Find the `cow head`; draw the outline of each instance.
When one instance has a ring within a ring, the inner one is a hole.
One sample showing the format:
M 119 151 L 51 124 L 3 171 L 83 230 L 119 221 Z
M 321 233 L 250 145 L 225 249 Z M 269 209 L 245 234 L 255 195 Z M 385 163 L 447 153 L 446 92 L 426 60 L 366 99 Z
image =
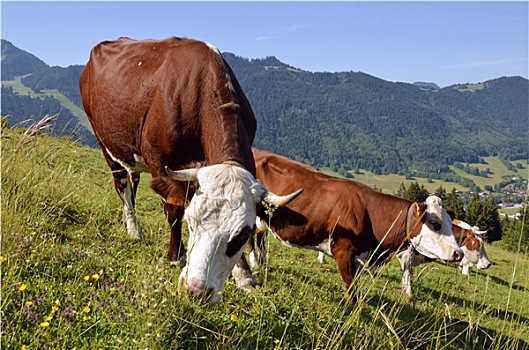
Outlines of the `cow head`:
M 465 236 L 462 241 L 461 247 L 464 253 L 464 257 L 459 264 L 462 266 L 462 273 L 469 276 L 471 267 L 475 266 L 479 269 L 486 269 L 490 267 L 491 263 L 485 250 L 484 243 L 482 236 L 487 231 L 480 231 L 478 227 L 474 226 L 467 231 L 465 231 Z
M 412 221 L 412 229 L 411 242 L 415 249 L 421 254 L 432 259 L 440 259 L 448 261 L 460 261 L 463 256 L 463 252 L 457 243 L 452 230 L 452 219 L 442 206 L 442 200 L 436 196 L 429 196 L 425 202 L 416 204 L 416 209 L 409 213 L 413 216 Z
M 232 270 L 240 257 L 252 233 L 256 220 L 256 204 L 264 199 L 278 206 L 286 205 L 302 191 L 295 192 L 287 196 L 277 196 L 268 191 L 247 170 L 242 167 L 231 164 L 217 164 L 196 169 L 189 169 L 178 171 L 173 171 L 166 169 L 171 178 L 181 181 L 197 181 L 198 185 L 194 195 L 185 212 L 185 219 L 188 225 L 189 232 L 188 247 L 188 262 L 180 274 L 179 285 L 184 287 L 192 295 L 205 299 L 211 304 L 217 303 L 221 298 L 226 278 Z

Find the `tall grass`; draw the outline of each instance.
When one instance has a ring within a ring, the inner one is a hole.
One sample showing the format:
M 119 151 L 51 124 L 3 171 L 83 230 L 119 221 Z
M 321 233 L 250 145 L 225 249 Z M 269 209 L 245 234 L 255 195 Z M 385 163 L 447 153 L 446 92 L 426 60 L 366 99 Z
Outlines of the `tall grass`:
M 129 239 L 122 222 L 121 203 L 113 188 L 111 176 L 100 151 L 77 146 L 68 139 L 55 139 L 37 135 L 28 142 L 21 142 L 23 131 L 3 128 L 2 132 L 1 323 L 1 349 L 39 349 L 43 348 L 82 349 L 462 349 L 529 349 L 529 260 L 526 255 L 509 253 L 496 246 L 487 246 L 493 265 L 489 270 L 474 272 L 470 277 L 462 276 L 456 266 L 434 263 L 418 269 L 414 284 L 415 300 L 408 300 L 400 291 L 400 270 L 397 262 L 392 262 L 378 273 L 358 275 L 359 302 L 356 307 L 349 307 L 344 299 L 343 285 L 334 262 L 320 265 L 314 252 L 285 247 L 274 239 L 269 240 L 269 265 L 255 272 L 261 288 L 251 293 L 240 292 L 229 278 L 221 303 L 209 307 L 189 297 L 177 287 L 179 269 L 171 267 L 166 259 L 169 231 L 159 200 L 142 180 L 138 194 L 138 217 L 146 236 L 145 243 Z

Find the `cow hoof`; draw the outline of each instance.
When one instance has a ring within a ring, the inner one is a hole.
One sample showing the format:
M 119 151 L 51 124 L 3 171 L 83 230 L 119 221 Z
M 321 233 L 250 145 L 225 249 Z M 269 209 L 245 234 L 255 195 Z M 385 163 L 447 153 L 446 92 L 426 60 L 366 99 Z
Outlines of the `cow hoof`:
M 130 231 L 128 232 L 130 236 L 134 239 L 142 241 L 144 240 L 144 236 L 142 230 L 140 229 L 137 231 Z
M 186 257 L 184 256 L 179 259 L 180 260 L 176 260 L 170 261 L 171 268 L 172 267 L 176 267 L 183 268 L 186 264 Z
M 252 275 L 250 275 L 242 278 L 236 279 L 236 284 L 238 288 L 244 291 L 249 293 L 259 288 L 255 279 Z

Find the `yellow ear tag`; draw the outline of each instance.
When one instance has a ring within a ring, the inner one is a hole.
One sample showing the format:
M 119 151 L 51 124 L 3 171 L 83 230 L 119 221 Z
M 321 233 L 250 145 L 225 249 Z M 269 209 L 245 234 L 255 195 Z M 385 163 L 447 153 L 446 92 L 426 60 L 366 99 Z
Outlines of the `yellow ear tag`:
M 416 212 L 417 216 L 420 216 L 420 208 L 417 204 L 416 206 Z

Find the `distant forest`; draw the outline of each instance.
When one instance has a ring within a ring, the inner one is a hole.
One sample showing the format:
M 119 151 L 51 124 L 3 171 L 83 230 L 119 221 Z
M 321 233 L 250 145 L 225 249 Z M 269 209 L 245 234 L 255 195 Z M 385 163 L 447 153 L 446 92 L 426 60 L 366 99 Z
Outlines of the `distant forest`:
M 449 165 L 476 163 L 486 156 L 498 156 L 506 160 L 528 159 L 528 80 L 520 77 L 504 77 L 476 84 L 457 85 L 440 89 L 433 84 L 418 83 L 418 85 L 389 82 L 360 72 L 316 73 L 300 70 L 281 62 L 274 57 L 250 60 L 225 52 L 224 57 L 233 69 L 253 107 L 258 123 L 255 146 L 288 156 L 317 168 L 328 167 L 347 177 L 362 168 L 378 174 L 394 173 L 410 177 L 419 176 L 457 182 L 472 187 L 471 181 L 457 176 L 449 169 Z M 78 84 L 79 74 L 84 66 L 50 67 L 34 56 L 2 40 L 2 81 L 8 81 L 22 76 L 21 83 L 37 92 L 47 89 L 56 89 L 82 109 Z M 11 115 L 9 121 L 12 125 L 31 116 L 38 118 L 48 114 L 62 113 L 55 130 L 71 132 L 83 143 L 96 146 L 93 135 L 78 123 L 76 119 L 53 98 L 36 99 L 16 94 L 9 88 L 2 87 L 2 115 Z

